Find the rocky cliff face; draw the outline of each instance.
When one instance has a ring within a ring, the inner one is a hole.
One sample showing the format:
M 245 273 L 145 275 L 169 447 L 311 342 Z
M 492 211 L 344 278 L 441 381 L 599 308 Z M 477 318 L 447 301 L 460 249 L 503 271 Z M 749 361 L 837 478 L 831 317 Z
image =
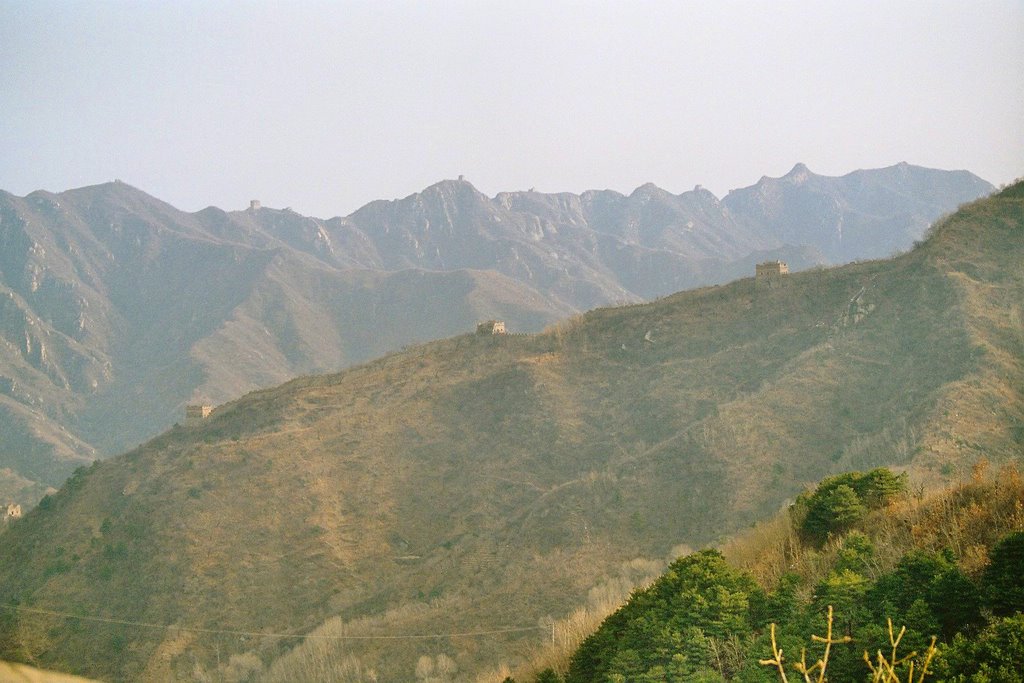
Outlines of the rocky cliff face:
M 828 179 L 798 166 L 789 174 L 719 198 L 700 188 L 677 195 L 647 184 L 627 196 L 607 190 L 576 195 L 510 191 L 489 199 L 464 180 L 446 180 L 401 200 L 373 202 L 347 217 L 324 220 L 266 207 L 228 213 L 214 207 L 188 214 L 120 182 L 52 194 L 40 191 L 21 198 L 0 191 L 0 498 L 33 503 L 47 486 L 58 485 L 76 465 L 119 452 L 174 423 L 188 401 L 221 402 L 299 374 L 333 370 L 410 344 L 469 331 L 480 319 L 502 318 L 516 331 L 535 331 L 574 312 L 612 303 L 636 301 L 749 275 L 758 260 L 781 257 L 795 270 L 817 264 L 878 256 L 909 246 L 935 217 L 992 188 L 967 172 L 934 171 L 905 165 Z

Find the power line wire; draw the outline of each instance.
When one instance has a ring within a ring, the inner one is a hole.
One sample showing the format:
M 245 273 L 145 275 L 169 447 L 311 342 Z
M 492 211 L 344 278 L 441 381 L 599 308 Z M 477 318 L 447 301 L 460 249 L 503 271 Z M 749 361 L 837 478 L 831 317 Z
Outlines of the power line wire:
M 291 638 L 329 640 L 417 640 L 459 637 L 472 637 L 531 631 L 547 630 L 547 627 L 536 626 L 526 627 L 513 627 L 476 631 L 433 634 L 383 635 L 334 635 L 258 632 L 169 625 L 85 615 L 6 604 L 0 607 L 16 611 L 94 622 L 165 630 L 184 631 L 196 633 L 229 635 L 264 638 Z

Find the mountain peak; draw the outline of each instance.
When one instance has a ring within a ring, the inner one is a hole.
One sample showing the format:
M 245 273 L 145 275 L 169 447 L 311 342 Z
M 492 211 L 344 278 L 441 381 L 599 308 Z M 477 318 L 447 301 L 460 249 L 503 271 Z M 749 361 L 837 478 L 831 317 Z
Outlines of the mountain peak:
M 794 166 L 783 178 L 797 183 L 801 183 L 807 180 L 813 174 L 804 163 L 798 161 Z
M 143 191 L 119 179 L 80 187 L 64 191 L 67 192 L 73 192 L 77 191 L 84 192 L 109 192 L 118 191 L 122 192 L 131 191 L 144 193 Z
M 715 194 L 702 185 L 698 184 L 690 191 L 690 194 L 706 199 L 710 198 L 717 202 L 718 198 Z
M 657 195 L 669 194 L 669 193 L 651 182 L 647 182 L 634 190 L 630 197 L 633 198 L 651 198 Z
M 454 179 L 444 179 L 437 182 L 427 188 L 428 189 L 436 187 L 469 187 L 475 189 L 471 182 L 465 179 L 465 176 L 461 175 Z
M 96 199 L 103 198 L 109 200 L 123 202 L 131 201 L 154 202 L 164 203 L 140 189 L 120 180 L 116 180 L 67 190 L 54 195 L 65 199 L 80 198 Z
M 471 194 L 478 195 L 483 194 L 461 175 L 456 179 L 445 179 L 437 182 L 429 186 L 422 191 L 420 195 L 438 194 L 451 197 L 459 195 Z

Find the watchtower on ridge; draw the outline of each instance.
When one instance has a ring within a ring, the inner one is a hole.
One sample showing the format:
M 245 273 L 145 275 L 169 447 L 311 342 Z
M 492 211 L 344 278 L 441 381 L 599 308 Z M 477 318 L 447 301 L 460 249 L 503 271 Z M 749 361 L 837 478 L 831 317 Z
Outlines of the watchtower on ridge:
M 477 325 L 477 335 L 503 335 L 507 333 L 504 321 L 494 320 L 490 320 Z
M 5 523 L 12 520 L 20 518 L 22 515 L 22 509 L 20 504 L 10 503 L 5 506 L 0 506 L 0 522 Z
M 191 425 L 199 423 L 209 417 L 213 410 L 213 406 L 201 404 L 194 404 L 192 405 L 187 405 L 185 409 L 185 421 L 186 425 Z
M 781 285 L 783 281 L 789 274 L 789 269 L 787 264 L 779 260 L 775 260 L 756 264 L 755 269 L 755 282 L 760 287 L 772 288 Z

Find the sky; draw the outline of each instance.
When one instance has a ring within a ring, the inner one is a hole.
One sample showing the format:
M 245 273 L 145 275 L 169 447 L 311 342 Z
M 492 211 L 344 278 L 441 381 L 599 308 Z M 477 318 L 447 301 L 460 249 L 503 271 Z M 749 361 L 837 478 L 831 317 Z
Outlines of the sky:
M 533 188 L 547 192 L 611 189 L 626 193 L 649 181 L 677 194 L 701 184 L 720 196 L 805 162 L 816 174 L 835 175 L 907 161 L 921 166 L 969 170 L 998 185 L 1024 175 L 1024 0 L 731 2 L 604 2 L 448 0 L 415 2 L 99 1 L 0 0 L 0 188 L 21 196 L 38 189 L 57 191 L 119 179 L 185 210 L 246 208 L 250 199 L 320 217 L 344 216 L 372 200 L 404 197 L 443 179 L 463 175 L 485 194 Z

